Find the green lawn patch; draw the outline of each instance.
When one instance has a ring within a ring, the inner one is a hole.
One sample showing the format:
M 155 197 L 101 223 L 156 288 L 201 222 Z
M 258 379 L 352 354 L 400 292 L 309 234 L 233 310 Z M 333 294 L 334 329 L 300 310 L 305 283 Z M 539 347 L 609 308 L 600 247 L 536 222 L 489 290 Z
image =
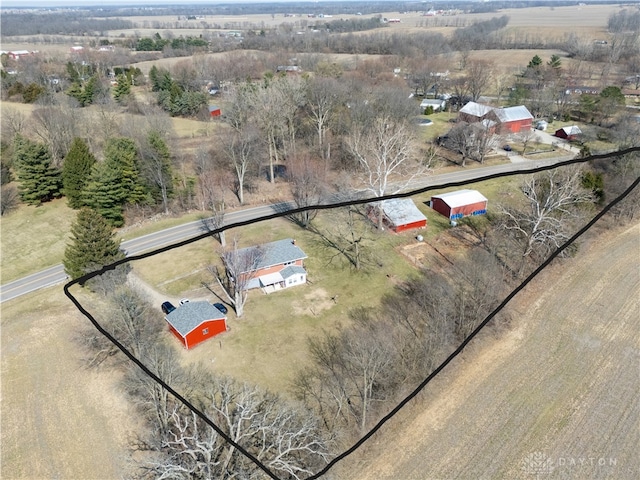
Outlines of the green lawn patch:
M 2 284 L 41 270 L 61 263 L 69 236 L 70 227 L 75 220 L 75 212 L 67 206 L 65 198 L 55 200 L 36 207 L 24 205 L 0 219 L 0 227 L 2 235 L 0 267 L 2 271 Z

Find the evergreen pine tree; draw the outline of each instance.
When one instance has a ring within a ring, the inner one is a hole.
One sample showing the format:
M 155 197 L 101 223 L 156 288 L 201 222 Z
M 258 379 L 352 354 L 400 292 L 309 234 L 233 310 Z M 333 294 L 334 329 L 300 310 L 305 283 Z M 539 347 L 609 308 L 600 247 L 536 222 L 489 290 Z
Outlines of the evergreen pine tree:
M 14 152 L 14 164 L 16 168 L 20 184 L 19 188 L 21 199 L 28 204 L 36 205 L 60 197 L 62 184 L 60 170 L 53 166 L 50 155 L 46 146 L 41 144 L 30 141 L 18 136 Z
M 64 160 L 62 172 L 62 176 L 64 191 L 68 201 L 69 206 L 75 210 L 85 205 L 83 195 L 83 191 L 89 180 L 92 167 L 97 161 L 90 151 L 88 146 L 81 138 L 75 138 Z
M 535 69 L 539 68 L 542 64 L 542 59 L 537 55 L 535 55 L 530 61 L 527 67 L 527 68 L 531 69 Z
M 155 64 L 150 69 L 149 73 L 149 77 L 152 87 L 152 91 L 156 92 L 160 90 L 161 90 L 160 85 L 160 74 L 158 69 Z
M 106 159 L 106 160 L 93 166 L 89 182 L 86 185 L 82 193 L 82 200 L 84 204 L 92 208 L 112 225 L 118 227 L 124 224 L 123 207 L 127 197 L 127 192 L 123 178 L 121 167 L 117 161 L 113 159 Z
M 131 92 L 131 84 L 129 79 L 126 75 L 122 74 L 116 77 L 117 84 L 113 90 L 114 99 L 119 103 L 125 103 L 127 99 Z
M 96 75 L 92 75 L 89 79 L 84 86 L 83 91 L 81 97 L 81 102 L 82 106 L 86 106 L 92 104 L 96 95 L 98 88 L 97 87 L 98 80 Z
M 76 221 L 71 228 L 72 238 L 65 251 L 63 262 L 65 271 L 72 279 L 76 279 L 124 257 L 124 253 L 119 249 L 119 242 L 115 241 L 113 229 L 105 219 L 97 212 L 89 208 L 82 208 L 77 215 Z
M 114 163 L 114 165 L 119 165 L 121 170 L 123 187 L 127 193 L 125 201 L 131 204 L 142 204 L 150 202 L 149 194 L 141 178 L 140 173 L 138 154 L 135 142 L 132 139 L 123 137 L 110 139 L 105 146 L 105 161 Z

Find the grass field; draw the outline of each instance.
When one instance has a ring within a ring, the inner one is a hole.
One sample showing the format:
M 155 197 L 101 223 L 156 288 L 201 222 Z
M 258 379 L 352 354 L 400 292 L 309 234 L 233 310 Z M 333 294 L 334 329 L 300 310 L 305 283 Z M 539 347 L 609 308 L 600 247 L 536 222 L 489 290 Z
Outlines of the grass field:
M 135 427 L 135 421 L 128 417 L 128 406 L 117 390 L 117 377 L 107 372 L 86 370 L 81 363 L 77 345 L 71 340 L 81 324 L 88 321 L 72 307 L 60 287 L 46 289 L 2 304 L 1 331 L 1 351 L 2 407 L 1 424 L 2 438 L 1 461 L 3 479 L 49 479 L 53 478 L 76 479 L 99 479 L 120 478 L 126 465 L 127 452 L 123 449 L 128 436 Z
M 31 206 L 23 206 L 0 219 L 0 226 L 2 233 L 0 266 L 2 271 L 2 284 L 41 270 L 47 267 L 57 265 L 61 263 L 68 240 L 68 233 L 75 218 L 75 212 L 66 206 L 66 198 L 49 202 L 37 207 Z

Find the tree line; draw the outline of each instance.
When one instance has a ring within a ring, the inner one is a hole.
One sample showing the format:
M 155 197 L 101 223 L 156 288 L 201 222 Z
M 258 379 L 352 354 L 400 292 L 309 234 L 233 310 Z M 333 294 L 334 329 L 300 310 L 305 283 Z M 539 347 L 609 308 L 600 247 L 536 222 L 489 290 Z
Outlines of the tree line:
M 600 161 L 588 168 L 573 166 L 525 177 L 520 186 L 523 201 L 496 206 L 489 217 L 467 219 L 444 235 L 454 236 L 464 248 L 442 252 L 436 245 L 430 265 L 399 284 L 377 304 L 350 310 L 348 323 L 334 331 L 315 334 L 308 339 L 310 364 L 298 372 L 288 394 L 278 395 L 244 382 L 212 373 L 203 366 L 182 367 L 168 341 L 173 341 L 159 316 L 126 279 L 126 269 L 114 270 L 92 280 L 87 286 L 104 300 L 96 316 L 102 326 L 165 382 L 184 395 L 232 438 L 282 478 L 305 478 L 321 469 L 329 460 L 363 434 L 426 377 L 500 302 L 506 293 L 580 227 L 595 210 L 598 195 L 614 195 L 640 173 L 636 155 Z M 90 326 L 78 336 L 88 365 L 117 369 L 122 375 L 122 389 L 138 410 L 143 423 L 129 447 L 138 454 L 131 466 L 134 478 L 202 478 L 221 477 L 262 478 L 257 467 L 154 381 L 124 359 L 114 345 Z M 81 244 L 82 231 L 94 230 L 101 222 L 103 238 L 111 227 L 99 214 L 85 208 L 74 229 L 74 238 Z M 614 222 L 633 220 L 640 194 L 616 212 Z M 512 314 L 504 310 L 491 324 L 496 333 L 509 324 Z M 115 254 L 113 241 L 108 248 Z

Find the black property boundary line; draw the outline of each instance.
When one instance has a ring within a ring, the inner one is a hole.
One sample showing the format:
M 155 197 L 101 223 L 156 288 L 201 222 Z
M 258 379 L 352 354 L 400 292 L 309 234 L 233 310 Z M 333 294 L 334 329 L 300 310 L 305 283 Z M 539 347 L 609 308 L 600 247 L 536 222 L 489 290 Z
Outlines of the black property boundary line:
M 290 215 L 310 210 L 324 210 L 396 198 L 405 198 L 432 190 L 475 183 L 495 178 L 536 173 L 564 166 L 600 159 L 614 158 L 630 153 L 640 151 L 640 146 L 601 155 L 597 155 L 530 169 L 493 174 L 473 179 L 430 186 L 408 192 L 380 197 L 352 200 L 330 204 L 298 208 L 281 212 L 255 219 L 238 222 L 175 244 L 160 248 L 144 254 L 128 257 L 65 284 L 63 288 L 65 294 L 82 314 L 93 324 L 95 328 L 111 342 L 147 375 L 171 394 L 208 425 L 226 441 L 243 454 L 272 479 L 280 480 L 269 468 L 240 445 L 231 439 L 226 433 L 190 402 L 155 374 L 130 352 L 114 337 L 102 327 L 99 323 L 82 305 L 69 290 L 74 284 L 83 284 L 88 280 L 128 262 L 145 258 L 184 246 L 232 228 Z M 320 471 L 307 479 L 311 480 L 319 478 L 325 474 L 337 463 L 359 448 L 410 401 L 457 356 L 462 352 L 467 345 L 508 303 L 519 292 L 563 251 L 634 190 L 640 182 L 639 176 L 624 192 L 608 204 L 589 222 L 561 246 L 504 299 L 452 353 L 412 392 L 406 397 L 388 414 L 384 417 L 366 434 L 350 448 L 335 458 Z

